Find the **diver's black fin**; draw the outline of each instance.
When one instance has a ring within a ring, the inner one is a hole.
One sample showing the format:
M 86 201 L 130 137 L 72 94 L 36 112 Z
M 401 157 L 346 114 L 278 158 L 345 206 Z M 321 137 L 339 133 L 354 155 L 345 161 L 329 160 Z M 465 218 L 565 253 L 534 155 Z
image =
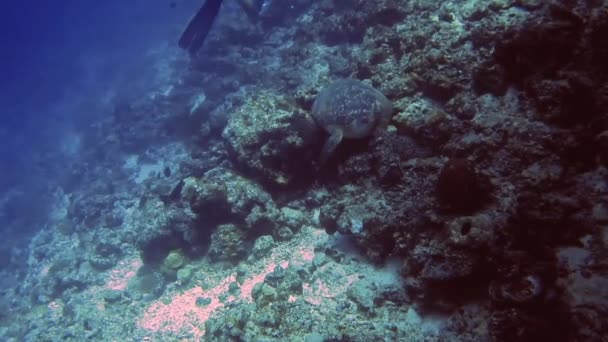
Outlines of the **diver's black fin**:
M 202 46 L 209 32 L 221 6 L 222 0 L 206 0 L 203 5 L 189 23 L 179 39 L 178 45 L 183 49 L 187 50 L 191 55 L 195 54 Z

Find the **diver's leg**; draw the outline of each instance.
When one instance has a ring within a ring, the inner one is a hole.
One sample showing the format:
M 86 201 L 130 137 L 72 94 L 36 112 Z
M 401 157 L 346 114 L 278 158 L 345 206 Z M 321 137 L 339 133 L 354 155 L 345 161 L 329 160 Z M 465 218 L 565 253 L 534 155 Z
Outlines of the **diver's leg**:
M 178 45 L 192 54 L 196 53 L 203 44 L 205 39 L 209 32 L 218 13 L 223 0 L 206 0 L 203 5 L 189 23 L 179 39 Z

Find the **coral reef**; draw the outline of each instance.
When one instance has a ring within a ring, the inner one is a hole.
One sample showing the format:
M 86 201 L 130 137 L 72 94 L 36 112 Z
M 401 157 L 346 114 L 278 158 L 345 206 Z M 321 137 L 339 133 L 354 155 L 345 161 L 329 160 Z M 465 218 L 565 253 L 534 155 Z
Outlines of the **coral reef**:
M 247 98 L 244 104 L 231 114 L 222 135 L 226 140 L 234 155 L 237 163 L 242 165 L 265 183 L 279 187 L 284 187 L 298 183 L 305 183 L 310 176 L 313 168 L 312 158 L 317 139 L 318 130 L 310 114 L 304 111 L 285 99 L 274 95 L 259 94 L 254 98 Z
M 7 287 L 0 304 L 12 311 L 0 317 L 0 336 L 5 340 L 113 340 L 126 336 L 135 340 L 292 341 L 602 341 L 608 333 L 606 291 L 608 280 L 607 69 L 608 2 L 604 1 L 490 1 L 323 0 L 317 1 L 273 1 L 273 7 L 253 25 L 241 13 L 228 11 L 186 72 L 172 76 L 170 89 L 117 107 L 114 113 L 90 128 L 79 162 L 69 166 L 70 182 L 57 182 L 58 199 L 51 218 L 23 252 L 2 252 L 2 273 L 8 273 L 20 261 L 24 273 L 18 285 Z M 333 81 L 346 78 L 373 88 L 385 123 L 364 127 L 363 139 L 344 139 L 322 169 L 318 162 L 328 127 L 337 122 L 319 120 L 329 106 L 334 119 L 346 110 L 369 114 L 358 100 L 354 109 L 334 102 L 351 99 L 326 97 L 322 89 Z M 15 296 L 27 297 L 27 305 L 9 302 Z M 290 10 L 278 17 L 278 8 Z

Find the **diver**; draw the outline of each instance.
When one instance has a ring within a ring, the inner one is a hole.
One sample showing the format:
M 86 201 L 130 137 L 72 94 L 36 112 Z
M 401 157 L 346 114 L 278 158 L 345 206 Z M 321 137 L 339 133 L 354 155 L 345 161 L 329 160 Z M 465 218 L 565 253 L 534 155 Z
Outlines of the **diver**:
M 223 0 L 206 0 L 200 9 L 190 21 L 180 38 L 178 44 L 181 48 L 188 51 L 190 55 L 194 55 L 202 46 L 210 30 L 222 4 Z M 271 4 L 272 0 L 237 0 L 240 6 L 251 20 L 255 22 L 262 15 L 267 11 Z

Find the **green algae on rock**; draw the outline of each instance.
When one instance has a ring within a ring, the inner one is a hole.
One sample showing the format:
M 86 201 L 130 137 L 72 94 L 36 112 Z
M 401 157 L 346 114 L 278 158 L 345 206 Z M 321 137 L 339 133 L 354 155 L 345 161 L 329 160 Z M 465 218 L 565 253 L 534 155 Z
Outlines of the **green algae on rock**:
M 185 255 L 184 255 L 182 250 L 172 250 L 165 258 L 163 261 L 163 267 L 167 269 L 168 270 L 175 271 L 181 268 L 185 265 L 186 261 Z

